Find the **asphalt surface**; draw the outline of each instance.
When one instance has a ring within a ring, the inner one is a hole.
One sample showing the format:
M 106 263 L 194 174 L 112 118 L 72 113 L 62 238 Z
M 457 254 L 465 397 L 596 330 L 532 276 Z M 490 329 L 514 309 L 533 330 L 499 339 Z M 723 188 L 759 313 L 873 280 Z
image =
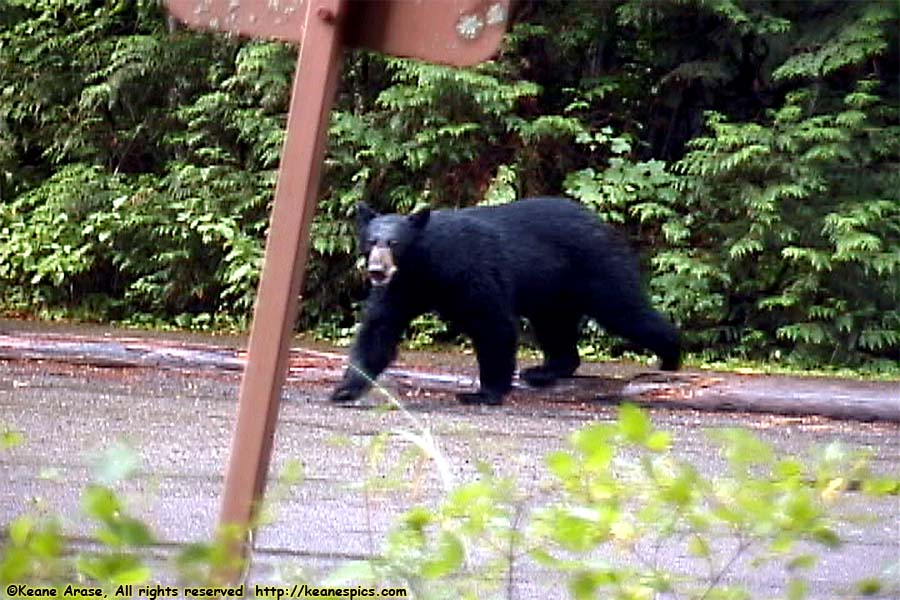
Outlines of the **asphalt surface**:
M 588 423 L 613 419 L 622 398 L 648 405 L 655 425 L 672 432 L 677 454 L 708 475 L 723 468 L 707 432 L 724 427 L 743 427 L 773 444 L 779 452 L 800 454 L 835 441 L 871 454 L 874 472 L 895 477 L 900 469 L 900 426 L 897 418 L 900 384 L 822 379 L 743 377 L 692 371 L 673 378 L 645 373 L 636 366 L 589 366 L 583 376 L 543 393 L 518 387 L 504 407 L 463 407 L 453 400 L 452 391 L 471 385 L 472 356 L 405 353 L 387 381 L 409 411 L 381 410 L 377 397 L 346 408 L 324 401 L 342 369 L 342 351 L 324 348 L 295 348 L 275 439 L 272 473 L 278 474 L 290 460 L 303 463 L 304 481 L 280 492 L 273 504 L 274 520 L 258 530 L 249 581 L 293 583 L 316 578 L 349 560 L 376 556 L 392 521 L 412 504 L 434 505 L 442 485 L 433 464 L 403 459 L 411 445 L 397 438 L 388 443 L 385 461 L 371 464 L 373 441 L 380 433 L 411 429 L 410 417 L 431 431 L 456 483 L 476 479 L 481 462 L 515 479 L 531 503 L 539 503 L 546 488 L 545 455 L 564 446 L 569 433 Z M 64 530 L 77 544 L 91 533 L 79 510 L 80 493 L 95 477 L 94 467 L 105 450 L 120 442 L 134 449 L 140 461 L 136 476 L 119 484 L 134 514 L 152 525 L 161 558 L 182 544 L 209 538 L 215 526 L 242 365 L 240 340 L 138 335 L 122 331 L 31 328 L 21 324 L 0 322 L 0 428 L 25 433 L 25 443 L 0 453 L 0 523 L 32 511 L 62 515 Z M 880 574 L 896 584 L 900 562 L 900 497 L 873 498 L 852 492 L 838 527 L 844 545 L 824 554 L 808 578 L 811 598 L 853 597 L 851 582 Z M 501 597 L 565 598 L 564 581 L 525 559 L 517 565 L 512 585 Z M 786 574 L 775 566 L 737 563 L 730 576 L 759 597 L 784 596 Z M 662 566 L 675 572 L 702 575 L 682 545 L 662 548 Z M 811 407 L 826 405 L 830 396 L 838 404 L 860 408 L 825 417 Z M 396 489 L 364 492 L 361 481 L 407 481 Z M 898 588 L 887 588 L 881 596 L 895 598 Z M 773 411 L 761 412 L 758 404 L 767 402 Z

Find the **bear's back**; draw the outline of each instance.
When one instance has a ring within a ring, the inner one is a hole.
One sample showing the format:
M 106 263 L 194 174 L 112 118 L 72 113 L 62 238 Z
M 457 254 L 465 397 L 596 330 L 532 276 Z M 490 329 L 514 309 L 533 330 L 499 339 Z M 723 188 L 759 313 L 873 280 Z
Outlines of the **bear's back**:
M 478 273 L 484 275 L 489 273 L 508 282 L 515 303 L 521 315 L 546 310 L 557 303 L 570 303 L 586 292 L 585 287 L 600 273 L 628 273 L 608 263 L 614 261 L 629 260 L 629 252 L 621 237 L 586 208 L 571 200 L 541 197 L 525 199 L 499 206 L 435 211 L 426 229 L 430 268 L 444 276 L 453 274 L 453 281 L 471 283 Z M 613 288 L 632 282 L 608 281 Z
M 533 237 L 542 242 L 550 241 L 565 244 L 581 236 L 603 234 L 606 228 L 599 219 L 583 206 L 571 200 L 560 198 L 542 197 L 524 199 L 507 204 L 496 206 L 467 208 L 458 212 L 499 228 L 508 236 L 528 238 Z

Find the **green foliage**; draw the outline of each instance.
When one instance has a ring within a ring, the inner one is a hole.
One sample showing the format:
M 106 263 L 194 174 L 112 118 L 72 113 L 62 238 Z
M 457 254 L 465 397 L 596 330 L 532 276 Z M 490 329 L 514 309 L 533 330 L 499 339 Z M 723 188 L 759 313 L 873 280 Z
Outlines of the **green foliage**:
M 650 287 L 654 300 L 683 326 L 687 342 L 709 359 L 727 355 L 820 364 L 888 363 L 900 354 L 900 290 L 897 276 L 900 253 L 900 205 L 897 201 L 900 136 L 896 70 L 889 75 L 879 69 L 878 57 L 898 41 L 890 26 L 898 19 L 897 7 L 888 3 L 857 3 L 835 11 L 824 27 L 806 21 L 806 10 L 750 19 L 737 2 L 701 3 L 718 19 L 763 39 L 782 60 L 780 65 L 770 57 L 759 66 L 784 87 L 785 97 L 752 120 L 740 120 L 712 110 L 704 116 L 706 131 L 687 142 L 687 152 L 679 161 L 637 160 L 629 153 L 612 152 L 605 169 L 590 167 L 570 173 L 565 182 L 566 192 L 595 208 L 604 220 L 625 225 L 652 248 Z M 667 21 L 685 26 L 686 13 L 671 15 L 672 4 L 655 5 L 651 11 L 643 4 L 625 3 L 618 14 L 634 28 Z M 660 86 L 673 86 L 696 73 L 711 77 L 711 69 L 684 62 L 660 79 Z M 788 49 L 779 35 L 796 25 L 805 43 Z M 716 76 L 701 83 L 708 88 L 722 87 L 724 78 Z
M 878 365 L 900 354 L 897 185 L 899 137 L 897 2 L 711 0 L 524 3 L 497 60 L 463 71 L 359 52 L 348 54 L 330 129 L 330 148 L 311 240 L 311 256 L 300 326 L 329 336 L 347 334 L 364 287 L 355 267 L 353 207 L 362 199 L 384 211 L 506 203 L 525 195 L 569 193 L 623 230 L 641 249 L 653 298 L 685 330 L 688 346 L 705 358 L 789 359 L 796 364 Z M 169 32 L 158 3 L 17 0 L 0 4 L 0 309 L 11 312 L 205 328 L 245 326 L 253 303 L 294 68 L 295 50 L 280 43 L 247 42 L 185 31 Z M 593 353 L 621 352 L 613 340 L 591 334 Z
M 109 485 L 97 483 L 89 485 L 81 496 L 81 508 L 87 522 L 95 525 L 91 536 L 100 549 L 83 551 L 73 554 L 67 545 L 59 520 L 51 516 L 36 516 L 26 513 L 14 519 L 7 527 L 8 534 L 0 558 L 0 582 L 4 587 L 8 584 L 27 582 L 34 585 L 55 586 L 59 594 L 69 583 L 91 581 L 110 592 L 118 585 L 147 583 L 152 571 L 146 563 L 147 548 L 153 543 L 153 538 L 146 524 L 129 514 L 120 496 L 111 486 L 119 481 L 110 481 Z M 120 446 L 106 452 L 104 458 L 121 466 L 133 463 L 134 455 L 130 449 Z M 113 469 L 123 479 L 132 474 L 132 467 Z M 106 471 L 105 475 L 112 476 L 114 471 Z
M 5 592 L 7 584 L 25 584 L 55 589 L 60 596 L 69 584 L 101 587 L 111 598 L 119 585 L 160 584 L 160 560 L 152 548 L 156 542 L 147 524 L 129 513 L 125 496 L 115 488 L 134 474 L 137 460 L 134 451 L 126 446 L 117 444 L 104 452 L 97 462 L 96 482 L 88 485 L 81 494 L 81 509 L 85 522 L 93 526 L 88 538 L 91 543 L 85 548 L 70 546 L 69 535 L 62 526 L 63 520 L 54 515 L 25 513 L 4 524 L 0 550 L 0 584 Z M 222 528 L 212 540 L 187 545 L 177 552 L 164 574 L 177 573 L 182 584 L 209 585 L 226 569 L 241 569 L 240 560 L 230 552 L 244 536 L 234 528 Z M 301 478 L 297 463 L 288 463 L 269 496 L 270 501 L 277 501 L 285 495 L 286 486 L 292 486 Z
M 0 450 L 7 450 L 20 445 L 24 442 L 24 435 L 20 432 L 4 427 L 0 435 Z
M 426 348 L 433 345 L 448 334 L 448 328 L 445 322 L 442 321 L 433 315 L 428 314 L 414 319 L 410 326 L 408 334 L 410 348 L 419 349 Z
M 773 351 L 786 342 L 788 347 L 825 362 L 858 360 L 861 352 L 886 357 L 900 350 L 900 278 L 900 207 L 895 198 L 900 178 L 894 165 L 900 158 L 897 141 L 897 108 L 872 95 L 873 81 L 864 81 L 831 112 L 815 113 L 810 91 L 789 94 L 784 106 L 771 114 L 771 126 L 728 122 L 716 113 L 707 118 L 712 135 L 691 141 L 691 150 L 675 168 L 685 176 L 680 184 L 685 206 L 716 218 L 701 221 L 682 210 L 683 239 L 670 239 L 674 248 L 669 262 L 658 256 L 655 265 L 662 274 L 678 274 L 680 258 L 701 252 L 721 270 L 703 295 L 721 297 L 721 322 L 739 324 L 718 330 L 748 351 Z M 777 341 L 755 333 L 775 330 Z
M 891 28 L 895 29 L 898 16 L 896 3 L 877 1 L 851 4 L 842 8 L 835 18 L 818 27 L 805 27 L 796 43 L 797 47 L 803 49 L 788 58 L 772 74 L 776 80 L 793 79 L 815 80 L 835 74 L 844 69 L 856 66 L 876 56 L 882 55 L 890 48 L 886 33 Z
M 0 9 L 0 71 L 4 76 L 0 101 L 0 163 L 0 264 L 0 281 L 7 309 L 53 313 L 68 311 L 85 318 L 154 322 L 162 317 L 183 327 L 240 324 L 251 309 L 260 260 L 267 202 L 271 196 L 283 118 L 275 103 L 278 52 L 261 53 L 251 44 L 236 54 L 234 44 L 194 35 L 167 36 L 156 2 L 112 3 L 96 10 L 89 2 L 45 3 L 23 1 Z M 268 77 L 260 81 L 255 75 L 264 61 Z M 231 59 L 230 71 L 222 69 L 224 59 Z
M 476 480 L 452 486 L 437 507 L 414 506 L 395 523 L 376 559 L 346 564 L 326 580 L 325 585 L 389 583 L 408 587 L 416 598 L 476 598 L 512 595 L 510 584 L 518 570 L 539 567 L 548 571 L 546 580 L 556 582 L 557 575 L 568 583 L 569 597 L 639 599 L 663 594 L 673 598 L 750 598 L 737 575 L 763 565 L 779 567 L 785 578 L 778 585 L 789 598 L 807 598 L 807 578 L 814 578 L 820 553 L 841 544 L 835 528 L 840 502 L 851 486 L 872 492 L 896 493 L 896 481 L 871 476 L 865 458 L 835 443 L 819 449 L 807 457 L 783 455 L 745 430 L 724 430 L 710 434 L 720 453 L 714 474 L 706 475 L 677 455 L 670 433 L 656 429 L 647 412 L 624 404 L 615 421 L 592 424 L 572 434 L 566 448 L 547 455 L 545 479 L 534 497 L 525 495 L 511 479 L 496 475 L 488 465 L 479 465 Z M 859 593 L 882 593 L 892 585 L 874 573 L 855 584 Z M 671 571 L 671 556 L 688 557 L 690 568 Z M 430 450 L 427 456 L 441 462 Z M 381 438 L 379 456 L 386 441 Z
M 220 173 L 218 169 L 171 164 L 171 172 L 159 185 L 147 178 L 128 178 L 78 163 L 61 169 L 41 186 L 0 207 L 6 242 L 0 246 L 0 280 L 16 295 L 5 298 L 8 305 L 19 307 L 77 305 L 86 316 L 134 320 L 137 314 L 171 313 L 182 326 L 191 326 L 205 315 L 210 326 L 222 315 L 226 325 L 231 317 L 223 314 L 225 306 L 240 316 L 250 309 L 262 253 L 258 237 L 252 233 L 259 223 L 247 225 L 240 215 L 264 210 L 266 196 L 240 172 Z M 218 196 L 194 195 L 195 180 L 207 180 L 206 188 Z M 101 296 L 103 290 L 115 296 Z
M 663 593 L 672 598 L 749 598 L 737 575 L 759 566 L 778 567 L 785 577 L 778 584 L 789 598 L 806 598 L 807 579 L 814 577 L 821 552 L 840 545 L 836 524 L 849 518 L 842 502 L 857 494 L 883 495 L 900 493 L 900 479 L 871 474 L 866 457 L 834 442 L 805 456 L 785 455 L 743 429 L 720 430 L 709 434 L 720 455 L 707 475 L 681 457 L 670 434 L 655 427 L 647 411 L 625 404 L 614 421 L 593 423 L 571 434 L 565 447 L 548 455 L 533 496 L 523 493 L 515 480 L 496 474 L 491 464 L 477 463 L 477 477 L 459 484 L 431 432 L 394 400 L 411 427 L 375 437 L 364 451 L 371 479 L 359 482 L 366 497 L 418 485 L 433 470 L 444 492 L 435 505 L 411 507 L 396 520 L 376 558 L 344 564 L 320 583 L 325 586 L 400 585 L 422 598 L 481 598 L 510 593 L 517 569 L 541 566 L 554 583 L 567 581 L 570 598 L 650 598 Z M 53 587 L 72 582 L 102 586 L 110 595 L 117 585 L 159 582 L 159 560 L 149 553 L 154 538 L 145 523 L 129 513 L 124 497 L 114 488 L 134 473 L 138 462 L 133 451 L 119 444 L 101 455 L 96 476 L 106 481 L 88 485 L 81 496 L 82 513 L 92 526 L 90 547 L 73 553 L 59 518 L 24 514 L 8 522 L 0 549 L 0 585 L 19 583 Z M 245 536 L 228 528 L 209 541 L 186 545 L 172 563 L 182 585 L 210 584 L 221 570 L 240 568 L 229 550 Z M 261 524 L 272 518 L 271 511 L 302 478 L 302 465 L 295 461 L 286 463 L 260 514 Z M 859 582 L 847 582 L 847 592 L 865 595 L 893 593 L 897 584 L 873 567 L 873 573 L 859 573 Z M 691 567 L 674 572 L 667 556 L 685 557 Z M 395 444 L 405 447 L 394 467 L 388 461 L 397 456 Z M 410 484 L 410 464 L 420 471 Z

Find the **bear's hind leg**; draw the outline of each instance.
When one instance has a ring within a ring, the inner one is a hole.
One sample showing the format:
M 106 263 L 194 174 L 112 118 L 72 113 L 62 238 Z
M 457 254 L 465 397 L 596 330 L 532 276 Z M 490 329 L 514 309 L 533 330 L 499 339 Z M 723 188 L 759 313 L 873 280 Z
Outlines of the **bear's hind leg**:
M 522 370 L 521 376 L 531 387 L 543 387 L 553 384 L 557 379 L 571 376 L 577 369 L 580 364 L 580 359 L 577 348 L 577 343 L 580 331 L 580 315 L 576 319 L 554 318 L 531 318 L 530 322 L 535 334 L 538 344 L 544 355 L 543 365 Z

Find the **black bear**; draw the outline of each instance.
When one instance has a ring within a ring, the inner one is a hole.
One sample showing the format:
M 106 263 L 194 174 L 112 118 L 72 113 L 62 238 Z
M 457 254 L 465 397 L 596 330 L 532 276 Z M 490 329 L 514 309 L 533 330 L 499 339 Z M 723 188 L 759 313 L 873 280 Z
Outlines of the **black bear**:
M 359 251 L 367 258 L 367 273 L 372 286 L 365 308 L 364 319 L 350 353 L 350 365 L 330 400 L 338 402 L 352 401 L 368 391 L 371 382 L 393 361 L 402 334 L 413 318 L 433 310 L 472 339 L 480 369 L 480 391 L 457 395 L 462 403 L 499 405 L 511 387 L 515 364 L 519 316 L 528 319 L 544 356 L 543 365 L 524 370 L 520 376 L 531 386 L 542 386 L 572 375 L 580 364 L 577 343 L 584 316 L 595 319 L 602 327 L 658 354 L 663 370 L 677 370 L 681 354 L 678 330 L 650 306 L 642 290 L 637 261 L 621 237 L 579 203 L 559 198 L 530 198 L 499 206 L 417 212 L 408 216 L 394 214 L 380 215 L 364 204 L 358 206 Z

